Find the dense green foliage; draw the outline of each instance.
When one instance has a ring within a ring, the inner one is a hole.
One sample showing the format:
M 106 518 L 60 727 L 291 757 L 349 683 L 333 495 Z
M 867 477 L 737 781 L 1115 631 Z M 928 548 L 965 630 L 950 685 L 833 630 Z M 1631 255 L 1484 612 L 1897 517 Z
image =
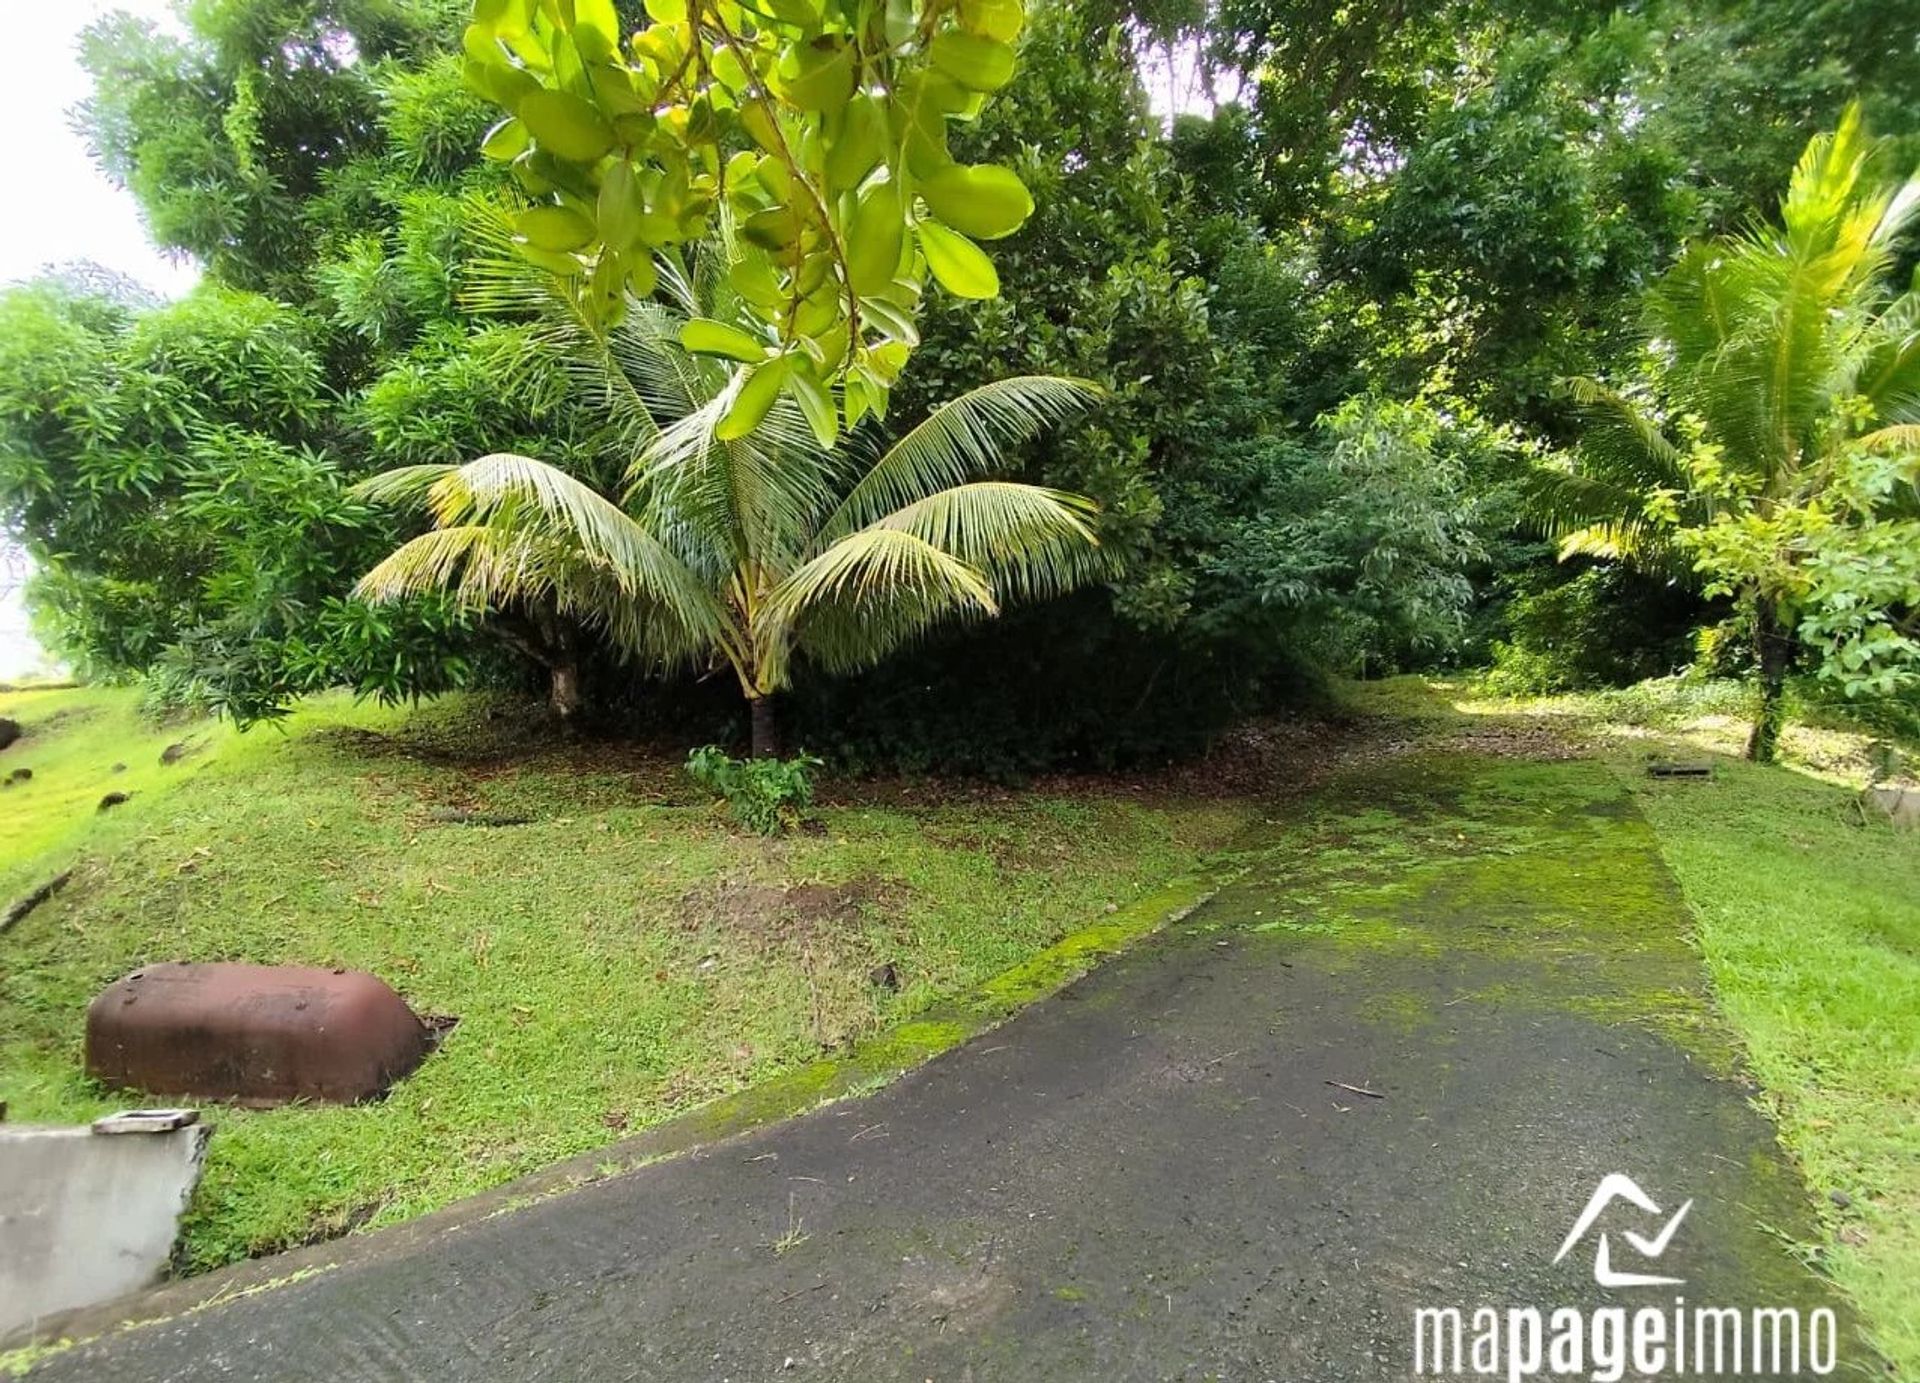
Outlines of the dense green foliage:
M 1761 696 L 1749 754 L 1769 760 L 1778 736 L 1785 681 L 1803 645 L 1823 674 L 1855 692 L 1894 693 L 1920 679 L 1920 425 L 1920 282 L 1903 294 L 1888 280 L 1920 206 L 1920 176 L 1886 178 L 1878 165 L 1885 150 L 1866 134 L 1858 105 L 1848 107 L 1836 132 L 1814 137 L 1796 168 L 1776 226 L 1766 223 L 1692 247 L 1649 294 L 1647 399 L 1638 399 L 1580 380 L 1575 394 L 1594 410 L 1575 467 L 1542 487 L 1542 507 L 1571 547 L 1697 576 L 1710 594 L 1734 596 L 1752 620 Z
M 593 644 L 648 673 L 729 671 L 751 708 L 755 756 L 778 753 L 772 698 L 792 685 L 801 662 L 832 674 L 871 667 L 939 623 L 995 616 L 1007 600 L 1052 597 L 1083 584 L 1100 570 L 1092 504 L 1081 496 L 991 477 L 1008 451 L 1094 403 L 1100 391 L 1083 381 L 1042 375 L 1000 379 L 948 399 L 887 447 L 867 429 L 829 440 L 796 395 L 770 395 L 750 428 L 740 429 L 740 405 L 765 368 L 689 350 L 683 342 L 700 332 L 746 334 L 753 317 L 730 284 L 754 253 L 724 235 L 701 246 L 689 270 L 662 259 L 665 301 L 631 302 L 615 323 L 585 311 L 563 279 L 508 258 L 494 262 L 487 301 L 540 319 L 544 340 L 604 407 L 604 430 L 632 458 L 605 491 L 555 465 L 506 452 L 461 465 L 404 465 L 361 484 L 360 495 L 424 506 L 433 526 L 385 558 L 355 588 L 370 601 L 453 596 L 464 611 L 537 628 L 558 714 L 577 710 L 580 665 Z
M 576 637 L 498 609 L 478 628 L 443 605 L 400 618 L 349 598 L 365 557 L 393 534 L 349 487 L 395 466 L 458 465 L 505 451 L 615 496 L 641 447 L 597 378 L 540 313 L 489 291 L 501 223 L 570 284 L 578 311 L 600 321 L 607 294 L 594 295 L 610 215 L 632 287 L 672 296 L 635 243 L 680 256 L 727 176 L 777 283 L 826 277 L 802 330 L 795 298 L 776 307 L 755 269 L 730 286 L 757 356 L 807 353 L 799 374 L 828 380 L 838 357 L 813 352 L 861 310 L 844 257 L 863 198 L 827 150 L 857 151 L 838 64 L 906 84 L 940 79 L 914 154 L 861 162 L 915 216 L 969 217 L 936 181 L 1004 169 L 1031 195 L 989 232 L 997 297 L 971 297 L 907 236 L 873 330 L 906 345 L 857 390 L 893 438 L 981 383 L 1024 373 L 1086 378 L 1108 391 L 1098 410 L 1004 459 L 1013 477 L 1099 504 L 1103 567 L 1094 589 L 992 623 L 928 636 L 883 668 L 797 680 L 786 714 L 796 739 L 844 761 L 1015 770 L 1182 750 L 1329 671 L 1370 671 L 1496 656 L 1515 687 L 1567 687 L 1738 660 L 1738 633 L 1679 549 L 1668 568 L 1628 574 L 1612 556 L 1558 562 L 1523 522 L 1523 476 L 1583 438 L 1584 411 L 1564 382 L 1576 376 L 1655 399 L 1643 346 L 1642 298 L 1688 247 L 1769 213 L 1808 137 L 1834 125 L 1851 98 L 1890 142 L 1879 157 L 1889 175 L 1920 155 L 1919 63 L 1892 0 L 1660 0 L 1626 6 L 1449 0 L 1416 13 L 1315 0 L 1231 0 L 1216 7 L 1034 3 L 991 99 L 947 89 L 925 37 L 862 23 L 857 7 L 801 5 L 765 23 L 752 63 L 767 63 L 777 132 L 744 111 L 755 103 L 724 72 L 694 92 L 659 70 L 658 45 L 674 34 L 727 48 L 733 9 L 621 5 L 619 29 L 650 38 L 606 54 L 578 26 L 610 24 L 605 3 L 540 21 L 533 8 L 492 3 L 463 46 L 465 0 L 212 0 L 190 6 L 188 38 L 109 18 L 86 43 L 98 83 L 83 119 L 103 164 L 128 184 L 161 243 L 198 257 L 210 283 L 190 302 L 158 311 L 83 287 L 17 289 L 4 307 L 6 522 L 43 569 L 38 602 L 49 638 L 93 667 L 152 675 L 164 695 L 269 714 L 299 688 L 344 680 L 386 694 L 551 672 L 554 642 Z M 495 132 L 499 105 L 517 106 L 531 80 L 600 109 L 626 101 L 595 65 L 617 67 L 668 119 L 620 127 L 647 215 L 677 198 L 677 220 L 628 223 L 608 162 L 563 148 L 544 159 L 538 130 Z M 591 630 L 574 649 L 587 704 L 611 717 L 638 710 L 706 738 L 743 729 L 738 712 L 694 682 L 635 682 L 635 665 Z M 1800 567 L 1891 612 L 1904 633 L 1897 540 Z M 141 369 L 190 402 L 177 421 L 151 414 L 109 436 L 73 411 L 72 399 L 132 410 Z M 207 377 L 212 341 L 251 313 L 268 323 L 251 362 Z M 589 238 L 544 248 L 514 221 L 532 196 Z M 991 44 L 1019 6 L 964 5 L 955 24 Z M 812 387 L 781 380 L 783 394 L 824 441 L 826 416 Z M 274 386 L 236 414 L 231 370 L 263 369 Z M 1863 492 L 1899 494 L 1907 452 L 1859 477 Z M 1885 658 L 1863 660 L 1849 677 L 1861 695 L 1886 693 Z M 200 351 L 140 357 L 138 341 L 198 336 Z M 1829 601 L 1829 644 L 1865 647 Z M 741 340 L 700 327 L 696 349 L 744 351 Z M 1914 247 L 1890 243 L 1894 280 L 1911 271 Z M 13 343 L 59 324 L 51 353 Z M 806 212 L 803 183 L 843 192 Z
M 350 679 L 392 698 L 461 681 L 466 665 L 442 636 L 455 624 L 454 612 L 429 603 L 381 613 L 344 601 L 338 573 L 378 551 L 386 534 L 378 513 L 349 493 L 329 450 L 333 418 L 323 399 L 323 372 L 307 319 L 260 296 L 212 286 L 179 303 L 139 312 L 50 281 L 15 290 L 0 301 L 0 500 L 39 568 L 32 592 L 44 635 L 86 671 L 148 668 L 162 688 L 249 720 L 273 714 L 292 692 Z

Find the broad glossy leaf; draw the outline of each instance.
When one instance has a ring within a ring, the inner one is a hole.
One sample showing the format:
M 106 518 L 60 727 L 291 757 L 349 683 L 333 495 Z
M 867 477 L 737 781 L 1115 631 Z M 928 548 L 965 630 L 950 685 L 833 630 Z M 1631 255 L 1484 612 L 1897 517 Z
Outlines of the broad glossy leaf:
M 567 207 L 555 206 L 534 207 L 519 214 L 514 222 L 516 232 L 537 248 L 550 251 L 568 251 L 580 249 L 592 243 L 596 237 L 596 230 L 592 221 Z
M 734 263 L 729 270 L 729 280 L 736 291 L 750 303 L 763 309 L 771 310 L 778 309 L 785 300 L 778 278 L 769 262 L 759 254 L 747 253 Z
M 595 102 L 604 113 L 617 121 L 621 117 L 639 115 L 649 113 L 649 104 L 636 89 L 627 70 L 607 63 L 595 63 L 586 71 Z
M 959 0 L 958 11 L 961 24 L 969 32 L 1010 44 L 1019 35 L 1024 23 L 1024 10 L 1020 0 Z
M 782 206 L 767 209 L 751 216 L 741 225 L 741 233 L 749 242 L 771 251 L 785 250 L 799 237 L 800 225 L 792 209 Z
M 1015 59 L 1014 51 L 1007 43 L 958 30 L 938 34 L 929 45 L 929 58 L 937 70 L 964 86 L 977 91 L 993 91 L 1004 85 L 1012 76 Z
M 532 243 L 518 243 L 515 247 L 521 256 L 537 266 L 562 277 L 578 277 L 586 272 L 586 265 L 575 255 L 544 249 Z
M 737 327 L 713 319 L 697 318 L 684 323 L 679 337 L 684 348 L 693 353 L 726 357 L 755 364 L 765 359 L 768 352 L 763 342 Z
M 777 399 L 791 369 L 791 357 L 782 355 L 755 367 L 750 367 L 731 407 L 715 428 L 715 436 L 721 440 L 736 440 L 746 436 L 761 424 Z
M 882 297 L 875 296 L 864 299 L 861 304 L 862 311 L 866 318 L 886 331 L 889 336 L 909 346 L 917 346 L 921 340 L 912 316 L 893 303 Z
M 542 88 L 523 97 L 517 113 L 541 147 L 570 162 L 585 163 L 598 159 L 614 146 L 613 130 L 592 104 L 570 93 Z
M 588 288 L 595 317 L 604 326 L 615 326 L 625 315 L 627 286 L 629 279 L 629 265 L 626 257 L 617 253 L 609 252 L 603 254 L 590 277 Z
M 529 135 L 523 123 L 513 116 L 499 122 L 490 129 L 484 139 L 481 148 L 482 156 L 496 162 L 510 162 L 526 151 L 529 146 Z
M 613 0 L 573 0 L 574 23 L 573 34 L 582 55 L 590 61 L 598 61 L 618 52 L 621 27 Z
M 954 296 L 971 299 L 990 299 L 998 295 L 1000 286 L 998 276 L 990 258 L 962 234 L 936 221 L 926 220 L 918 224 L 920 244 L 934 278 Z
M 836 192 L 858 186 L 884 153 L 885 120 L 871 96 L 861 93 L 854 96 L 845 109 L 838 136 L 828 147 L 825 158 L 825 171 L 829 188 Z
M 540 89 L 538 80 L 527 72 L 508 63 L 496 48 L 488 59 L 469 59 L 462 67 L 468 85 L 510 112 L 515 111 L 526 97 Z
M 794 396 L 821 447 L 831 449 L 838 437 L 838 422 L 836 410 L 827 391 L 806 370 L 795 368 L 789 376 Z
M 904 235 L 904 210 L 897 185 L 891 182 L 879 182 L 869 187 L 861 194 L 854 214 L 844 232 L 849 274 L 854 291 L 862 295 L 877 291 L 891 282 L 902 251 Z
M 926 203 L 943 222 L 972 237 L 990 240 L 1010 234 L 1024 224 L 1035 208 L 1032 197 L 1020 179 L 1008 169 L 995 165 L 955 165 L 922 180 L 918 188 Z
M 834 111 L 847 104 L 855 88 L 855 50 L 841 38 L 835 36 L 802 46 L 792 53 L 778 80 L 778 91 L 792 106 L 805 111 Z
M 778 153 L 782 146 L 776 125 L 762 101 L 750 100 L 740 107 L 739 115 L 742 124 L 754 141 L 761 149 L 770 154 Z
M 616 250 L 629 250 L 641 238 L 641 222 L 645 210 L 632 166 L 623 158 L 615 158 L 603 176 L 596 212 L 600 237 Z

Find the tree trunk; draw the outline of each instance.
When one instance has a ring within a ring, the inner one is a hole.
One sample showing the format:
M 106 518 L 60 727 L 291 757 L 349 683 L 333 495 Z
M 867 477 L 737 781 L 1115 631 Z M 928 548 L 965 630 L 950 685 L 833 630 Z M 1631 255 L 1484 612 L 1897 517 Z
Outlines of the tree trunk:
M 580 671 L 577 661 L 565 658 L 550 664 L 550 708 L 559 719 L 570 722 L 575 716 L 581 705 Z
M 751 754 L 753 758 L 778 758 L 781 752 L 775 708 L 771 695 L 760 695 L 749 699 L 751 726 Z
M 1758 667 L 1759 703 L 1752 731 L 1746 749 L 1746 758 L 1757 763 L 1771 763 L 1775 760 L 1778 742 L 1785 723 L 1785 687 L 1793 652 L 1791 632 L 1783 627 L 1776 602 L 1769 597 L 1758 597 L 1754 607 L 1755 650 Z
M 547 672 L 549 680 L 549 708 L 563 724 L 571 724 L 581 710 L 583 698 L 579 642 L 574 630 L 547 610 L 535 609 L 524 614 L 502 611 L 495 614 L 492 625 L 502 640 Z

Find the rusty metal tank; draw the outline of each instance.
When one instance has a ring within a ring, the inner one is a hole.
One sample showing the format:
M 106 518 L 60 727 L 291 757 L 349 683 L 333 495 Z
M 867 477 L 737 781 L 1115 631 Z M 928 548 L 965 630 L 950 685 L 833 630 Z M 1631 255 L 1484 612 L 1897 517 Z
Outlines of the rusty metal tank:
M 156 1093 L 270 1105 L 295 1100 L 358 1102 L 376 1097 L 419 1065 L 432 1047 L 433 1032 L 386 983 L 366 972 L 289 966 L 166 963 L 133 972 L 104 990 L 89 1006 L 86 1028 L 86 1069 L 104 1083 Z

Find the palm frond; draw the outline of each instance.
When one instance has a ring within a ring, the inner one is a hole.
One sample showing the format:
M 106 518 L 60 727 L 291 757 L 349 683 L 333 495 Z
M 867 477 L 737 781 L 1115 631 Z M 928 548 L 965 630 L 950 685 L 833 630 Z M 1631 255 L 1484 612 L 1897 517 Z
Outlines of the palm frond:
M 796 645 L 829 671 L 848 672 L 872 665 L 943 620 L 997 615 L 999 607 L 987 574 L 903 529 L 874 527 L 844 537 L 785 577 L 773 590 L 757 615 L 758 641 L 775 659 L 767 670 L 777 685 L 786 681 L 785 659 Z
M 552 352 L 582 398 L 601 412 L 614 437 L 614 446 L 630 458 L 657 436 L 658 428 L 647 398 L 629 372 L 635 361 L 619 350 L 620 329 L 604 335 L 564 283 L 517 253 L 509 208 L 495 200 L 475 195 L 466 201 L 468 225 L 478 249 L 467 267 L 460 295 L 462 306 L 478 315 L 532 323 L 536 342 Z
M 935 408 L 927 418 L 898 440 L 859 481 L 821 527 L 822 537 L 828 541 L 866 526 L 883 515 L 936 492 L 985 473 L 1002 464 L 1008 451 L 1063 421 L 1078 415 L 1105 394 L 1099 385 L 1087 380 L 1056 376 L 1018 376 L 981 386 Z
M 986 481 L 954 486 L 913 502 L 878 520 L 871 527 L 908 532 L 987 575 L 998 598 L 1049 598 L 1083 586 L 1103 573 L 1099 544 L 1092 522 L 1098 506 L 1084 497 L 1035 486 L 1003 481 Z
M 374 503 L 408 506 L 424 503 L 433 487 L 456 468 L 447 464 L 425 464 L 399 467 L 366 478 L 351 487 L 351 494 Z
M 1885 426 L 1858 438 L 1856 444 L 1870 451 L 1909 452 L 1920 454 L 1920 424 L 1909 423 Z
M 646 601 L 694 635 L 716 637 L 725 621 L 706 584 L 678 556 L 595 490 L 557 468 L 528 457 L 500 452 L 445 471 L 426 492 L 428 506 L 440 531 L 477 526 L 501 532 L 499 553 L 511 539 L 525 543 L 524 553 L 555 545 L 578 554 L 581 561 L 604 572 L 625 596 Z
M 744 437 L 726 440 L 717 437 L 717 428 L 732 406 L 746 372 L 735 371 L 723 389 L 665 429 L 635 463 L 628 497 L 656 523 L 674 525 L 691 547 L 709 555 L 709 563 L 747 562 L 783 573 L 803 556 L 821 515 L 831 505 L 838 466 L 819 447 L 797 404 L 789 397 L 779 398 L 759 427 Z

